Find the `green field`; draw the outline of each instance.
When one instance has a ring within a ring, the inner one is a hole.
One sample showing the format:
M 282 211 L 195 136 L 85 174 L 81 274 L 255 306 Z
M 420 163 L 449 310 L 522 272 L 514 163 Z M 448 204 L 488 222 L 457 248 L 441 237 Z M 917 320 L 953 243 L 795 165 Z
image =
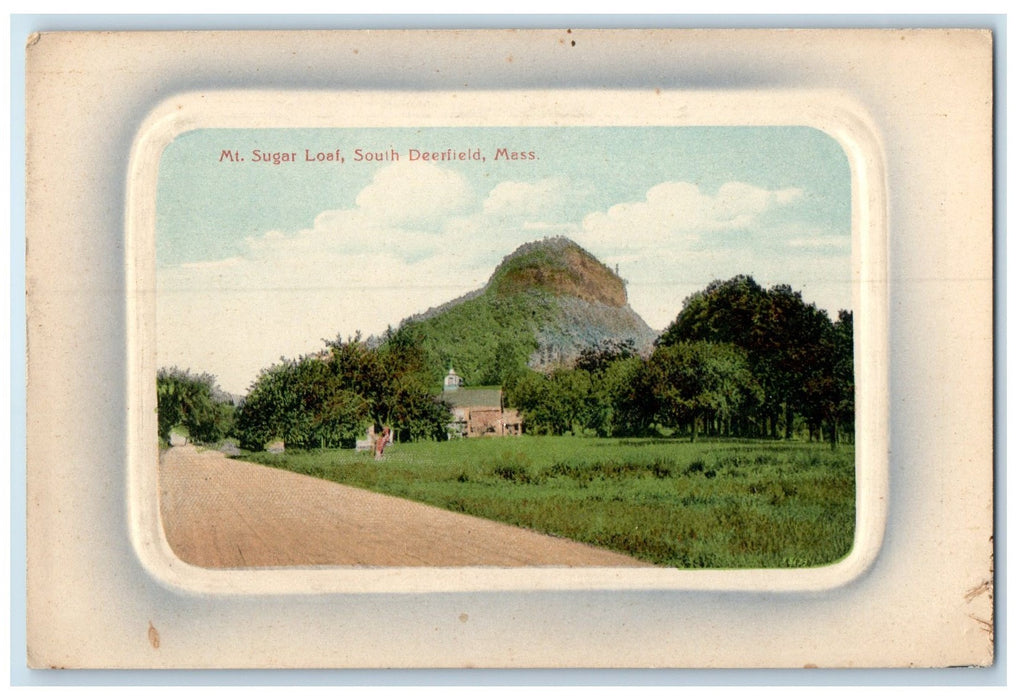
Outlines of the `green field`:
M 611 439 L 523 436 L 519 437 L 397 444 L 390 447 L 380 462 L 368 454 L 344 450 L 288 451 L 282 454 L 244 454 L 246 460 L 398 496 L 616 550 L 664 566 L 691 568 L 748 568 L 805 567 L 831 564 L 847 555 L 853 543 L 855 522 L 854 448 L 846 444 L 835 452 L 824 444 L 753 440 L 699 441 L 695 443 L 668 439 Z

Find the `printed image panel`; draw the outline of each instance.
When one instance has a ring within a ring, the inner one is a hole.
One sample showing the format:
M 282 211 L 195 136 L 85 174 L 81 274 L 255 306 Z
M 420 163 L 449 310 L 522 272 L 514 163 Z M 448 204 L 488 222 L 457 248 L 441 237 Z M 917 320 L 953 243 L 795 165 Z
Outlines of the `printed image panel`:
M 331 565 L 445 566 L 482 565 L 654 566 L 684 568 L 791 568 L 830 565 L 850 553 L 855 531 L 854 380 L 851 167 L 841 144 L 823 131 L 806 126 L 578 127 L 203 128 L 176 135 L 160 155 L 156 193 L 156 305 L 161 515 L 170 546 L 185 562 L 208 567 Z

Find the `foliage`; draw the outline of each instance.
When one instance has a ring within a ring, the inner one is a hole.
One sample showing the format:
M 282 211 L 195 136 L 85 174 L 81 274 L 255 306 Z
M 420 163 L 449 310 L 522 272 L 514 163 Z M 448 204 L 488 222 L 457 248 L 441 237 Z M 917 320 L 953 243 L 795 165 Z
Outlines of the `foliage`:
M 613 439 L 521 436 L 517 438 L 407 443 L 385 453 L 384 463 L 351 451 L 321 450 L 253 455 L 262 463 L 610 548 L 660 565 L 690 568 L 800 567 L 830 565 L 850 553 L 855 529 L 854 455 L 850 445 L 834 452 L 815 444 L 766 441 L 701 439 L 695 443 L 670 439 Z
M 503 260 L 483 289 L 403 322 L 399 330 L 410 330 L 420 339 L 432 384 L 438 385 L 451 364 L 468 386 L 507 385 L 519 379 L 529 366 L 555 364 L 562 360 L 571 362 L 586 346 L 600 342 L 597 352 L 634 353 L 635 343 L 602 341 L 606 337 L 632 336 L 648 343 L 653 333 L 626 305 L 624 282 L 590 254 L 568 239 L 554 238 L 523 245 Z
M 630 358 L 637 355 L 636 343 L 631 339 L 622 340 L 607 338 L 581 351 L 574 367 L 595 374 L 605 371 L 610 365 L 618 360 Z
M 211 443 L 221 440 L 231 432 L 234 418 L 234 408 L 231 399 L 218 387 L 215 376 L 208 374 L 196 374 L 174 367 L 157 370 L 157 404 L 159 437 L 165 442 L 169 443 L 171 430 L 181 427 L 191 440 L 203 443 Z
M 507 389 L 508 403 L 521 411 L 526 432 L 533 434 L 554 435 L 594 433 L 600 436 L 645 434 L 652 419 L 652 410 L 645 408 L 653 398 L 642 384 L 645 363 L 639 356 L 618 356 L 608 364 L 591 363 L 586 366 L 599 367 L 591 371 L 581 367 L 556 369 L 547 375 L 530 370 Z
M 245 449 L 259 450 L 272 440 L 283 440 L 288 447 L 351 447 L 370 425 L 389 425 L 399 440 L 440 439 L 450 418 L 449 409 L 428 390 L 420 350 L 411 337 L 393 335 L 390 343 L 379 349 L 370 348 L 357 337 L 344 342 L 340 339 L 329 342 L 324 353 L 281 362 L 263 371 L 252 387 L 241 407 L 237 422 L 238 434 Z
M 853 343 L 853 314 L 842 310 L 830 333 L 823 337 L 823 349 L 811 367 L 801 390 L 810 432 L 816 434 L 824 423 L 828 428 L 828 437 L 835 450 L 838 444 L 841 427 L 853 425 L 854 409 Z
M 730 435 L 732 421 L 748 407 L 758 406 L 762 398 L 762 392 L 749 369 L 746 352 L 732 344 L 697 341 L 662 345 L 655 350 L 647 366 L 647 382 L 649 391 L 656 400 L 656 421 L 668 426 L 689 425 L 692 441 L 697 438 L 700 422 L 717 421 Z
M 825 312 L 803 301 L 801 294 L 782 284 L 765 290 L 749 276 L 738 276 L 726 281 L 713 281 L 704 291 L 695 293 L 686 300 L 681 311 L 657 341 L 657 349 L 685 342 L 704 341 L 734 345 L 745 352 L 749 370 L 760 387 L 762 401 L 759 405 L 748 404 L 735 422 L 743 427 L 738 434 L 777 437 L 781 426 L 785 437 L 792 437 L 797 417 L 805 418 L 814 434 L 826 425 L 833 435 L 833 446 L 838 442 L 838 426 L 853 431 L 853 360 L 851 314 L 842 311 L 837 324 L 833 324 Z
M 520 410 L 528 432 L 535 434 L 561 435 L 567 432 L 581 433 L 594 419 L 596 409 L 590 373 L 584 370 L 557 369 L 547 376 L 530 370 L 513 387 L 509 402 Z
M 240 409 L 237 421 L 238 436 L 244 449 L 260 450 L 272 441 L 281 440 L 288 446 L 340 446 L 351 444 L 367 426 L 369 413 L 369 401 L 354 388 L 342 385 L 330 364 L 316 357 L 304 357 L 296 360 L 285 360 L 263 371 L 252 387 Z
M 598 384 L 606 410 L 605 420 L 598 429 L 598 435 L 603 437 L 612 436 L 644 436 L 652 433 L 657 409 L 657 400 L 651 385 L 651 377 L 647 370 L 647 361 L 638 356 L 615 359 L 599 375 Z
M 762 401 L 761 390 L 749 369 L 745 351 L 731 344 L 699 342 L 658 347 L 646 362 L 633 353 L 621 352 L 606 356 L 597 352 L 587 353 L 583 366 L 571 369 L 559 368 L 546 375 L 531 371 L 513 386 L 508 396 L 509 402 L 521 411 L 527 433 L 548 435 L 579 434 L 591 431 L 602 437 L 617 435 L 647 435 L 657 425 L 673 428 L 685 425 L 695 441 L 701 423 L 714 422 L 725 435 L 735 432 L 736 420 L 745 411 L 757 407 Z
M 525 369 L 530 356 L 537 348 L 536 331 L 550 317 L 552 305 L 549 296 L 539 292 L 527 292 L 508 297 L 486 294 L 465 301 L 429 318 L 404 322 L 397 333 L 410 334 L 418 340 L 428 374 L 426 379 L 434 386 L 439 386 L 450 365 L 454 367 L 469 385 L 502 385 Z

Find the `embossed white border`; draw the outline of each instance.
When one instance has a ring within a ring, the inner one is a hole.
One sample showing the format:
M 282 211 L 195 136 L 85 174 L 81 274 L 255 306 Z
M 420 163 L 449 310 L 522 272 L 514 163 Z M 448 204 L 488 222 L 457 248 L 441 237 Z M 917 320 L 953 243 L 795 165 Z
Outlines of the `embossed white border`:
M 800 91 L 740 92 L 550 90 L 499 92 L 305 92 L 217 91 L 176 95 L 154 109 L 140 129 L 132 151 L 127 202 L 127 284 L 138 293 L 128 294 L 128 356 L 134 363 L 129 378 L 130 415 L 136 417 L 128 443 L 131 453 L 128 461 L 133 541 L 148 569 L 169 584 L 198 591 L 243 593 L 372 592 L 575 589 L 803 591 L 835 587 L 861 574 L 877 555 L 884 528 L 888 467 L 886 423 L 888 388 L 886 357 L 886 191 L 879 143 L 863 110 L 837 93 Z M 542 567 L 457 567 L 453 574 L 444 568 L 323 567 L 263 570 L 216 570 L 194 567 L 175 558 L 164 539 L 159 522 L 154 410 L 154 310 L 155 202 L 159 159 L 164 148 L 183 132 L 206 128 L 266 128 L 513 126 L 740 126 L 805 126 L 819 129 L 838 141 L 848 158 L 852 178 L 853 305 L 856 310 L 857 358 L 856 536 L 850 555 L 831 565 L 806 569 L 709 570 Z

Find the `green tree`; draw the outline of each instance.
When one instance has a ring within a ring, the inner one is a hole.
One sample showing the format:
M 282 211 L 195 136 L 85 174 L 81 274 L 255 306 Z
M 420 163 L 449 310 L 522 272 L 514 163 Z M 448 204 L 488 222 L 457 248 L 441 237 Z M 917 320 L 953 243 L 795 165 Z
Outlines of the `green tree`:
M 780 403 L 784 410 L 785 437 L 791 439 L 795 414 L 804 414 L 809 411 L 808 394 L 804 390 L 810 375 L 827 360 L 829 351 L 825 341 L 833 327 L 826 313 L 815 306 L 804 302 L 800 293 L 793 291 L 788 285 L 779 285 L 772 288 L 768 295 L 767 315 L 763 316 L 769 374 L 773 404 Z
M 287 446 L 302 447 L 320 447 L 323 438 L 330 438 L 337 429 L 339 417 L 331 407 L 344 403 L 336 397 L 327 395 L 328 376 L 323 363 L 316 358 L 305 357 L 295 360 L 283 360 L 261 372 L 242 404 L 237 417 L 237 431 L 243 448 L 253 450 L 262 450 L 271 441 L 282 440 Z M 366 406 L 362 404 L 361 410 L 366 415 Z M 325 446 L 333 446 L 330 439 Z
M 648 364 L 648 377 L 650 389 L 657 402 L 656 418 L 662 424 L 673 427 L 688 426 L 692 442 L 696 440 L 701 425 L 705 427 L 714 425 L 730 434 L 731 420 L 747 405 L 760 401 L 761 393 L 749 368 L 745 351 L 731 344 L 695 341 L 657 347 Z
M 521 412 L 526 430 L 531 433 L 560 435 L 571 432 L 578 435 L 592 430 L 601 436 L 646 434 L 655 417 L 657 403 L 647 384 L 646 375 L 646 362 L 638 356 L 617 358 L 594 373 L 582 368 L 557 368 L 547 375 L 528 369 L 507 391 L 507 401 Z
M 395 374 L 386 382 L 385 393 L 386 412 L 382 424 L 390 425 L 397 439 L 401 441 L 424 440 L 444 440 L 447 436 L 447 427 L 451 419 L 451 411 L 449 406 L 440 400 L 425 386 L 424 381 L 420 376 L 405 374 Z
M 587 370 L 579 369 L 557 368 L 547 376 L 530 370 L 516 381 L 508 395 L 509 403 L 520 410 L 527 431 L 531 433 L 561 435 L 569 432 L 578 435 L 590 430 L 603 431 L 609 407 L 604 403 L 604 395 L 597 380 Z
M 644 435 L 650 432 L 658 407 L 658 402 L 652 392 L 651 381 L 646 360 L 637 355 L 629 357 L 619 357 L 606 366 L 597 376 L 596 386 L 607 412 L 604 421 L 598 428 L 598 433 L 604 436 L 633 436 Z
M 233 427 L 234 407 L 230 398 L 218 387 L 215 377 L 209 374 L 194 374 L 188 371 L 174 367 L 157 370 L 157 395 L 158 431 L 161 439 L 169 443 L 171 430 L 179 426 L 186 429 L 191 439 L 198 442 L 209 443 L 218 441 L 229 435 Z
M 666 328 L 657 341 L 657 345 L 664 346 L 691 340 L 705 340 L 717 342 L 731 342 L 751 352 L 763 347 L 767 341 L 765 337 L 765 329 L 760 326 L 760 320 L 767 301 L 767 292 L 749 276 L 740 275 L 726 281 L 716 280 L 710 283 L 705 290 L 695 293 L 685 300 L 681 311 L 676 319 Z
M 333 388 L 353 392 L 367 402 L 369 416 L 377 425 L 388 419 L 389 406 L 386 383 L 388 371 L 383 354 L 367 346 L 358 334 L 343 343 L 341 338 L 328 342 L 325 355 L 321 360 L 328 371 Z
M 855 400 L 853 312 L 841 310 L 833 329 L 833 376 L 835 400 L 831 414 L 832 419 L 831 445 L 836 449 L 842 425 L 854 436 Z
M 509 404 L 517 408 L 523 419 L 524 429 L 530 434 L 556 434 L 558 425 L 551 399 L 550 383 L 547 377 L 532 370 L 527 370 L 521 374 L 507 391 L 506 399 Z
M 726 281 L 714 281 L 704 290 L 687 298 L 678 316 L 657 341 L 658 347 L 689 341 L 705 341 L 734 344 L 746 351 L 749 367 L 763 392 L 763 400 L 756 410 L 760 420 L 751 422 L 758 425 L 769 424 L 768 434 L 779 437 L 779 427 L 783 425 L 784 437 L 791 438 L 796 415 L 809 415 L 815 408 L 808 403 L 811 396 L 806 387 L 817 365 L 829 350 L 825 340 L 832 327 L 829 317 L 813 304 L 805 304 L 800 293 L 785 285 L 777 285 L 766 291 L 749 276 L 738 276 Z
M 637 354 L 635 343 L 632 339 L 619 340 L 615 339 L 606 339 L 596 343 L 593 347 L 583 348 L 575 364 L 575 368 L 585 370 L 593 374 L 601 373 L 610 365 L 616 361 L 633 357 Z
M 841 310 L 838 319 L 824 336 L 822 352 L 803 388 L 803 401 L 806 406 L 810 429 L 810 434 L 821 433 L 824 425 L 832 448 L 836 449 L 844 432 L 853 433 L 854 419 L 853 313 Z
M 599 408 L 596 396 L 593 391 L 593 383 L 589 372 L 582 369 L 567 369 L 561 368 L 553 371 L 550 377 L 551 393 L 556 398 L 557 410 L 560 417 L 562 429 L 561 433 L 568 432 L 579 435 L 587 429 L 595 426 L 598 421 Z
M 441 439 L 450 419 L 449 409 L 429 389 L 422 351 L 408 332 L 391 332 L 387 342 L 380 348 L 371 348 L 357 336 L 344 341 L 339 338 L 328 343 L 325 352 L 293 360 L 285 360 L 263 371 L 245 399 L 238 416 L 238 431 L 244 448 L 259 450 L 272 440 L 280 439 L 294 447 L 350 447 L 369 425 L 389 425 L 400 440 Z

